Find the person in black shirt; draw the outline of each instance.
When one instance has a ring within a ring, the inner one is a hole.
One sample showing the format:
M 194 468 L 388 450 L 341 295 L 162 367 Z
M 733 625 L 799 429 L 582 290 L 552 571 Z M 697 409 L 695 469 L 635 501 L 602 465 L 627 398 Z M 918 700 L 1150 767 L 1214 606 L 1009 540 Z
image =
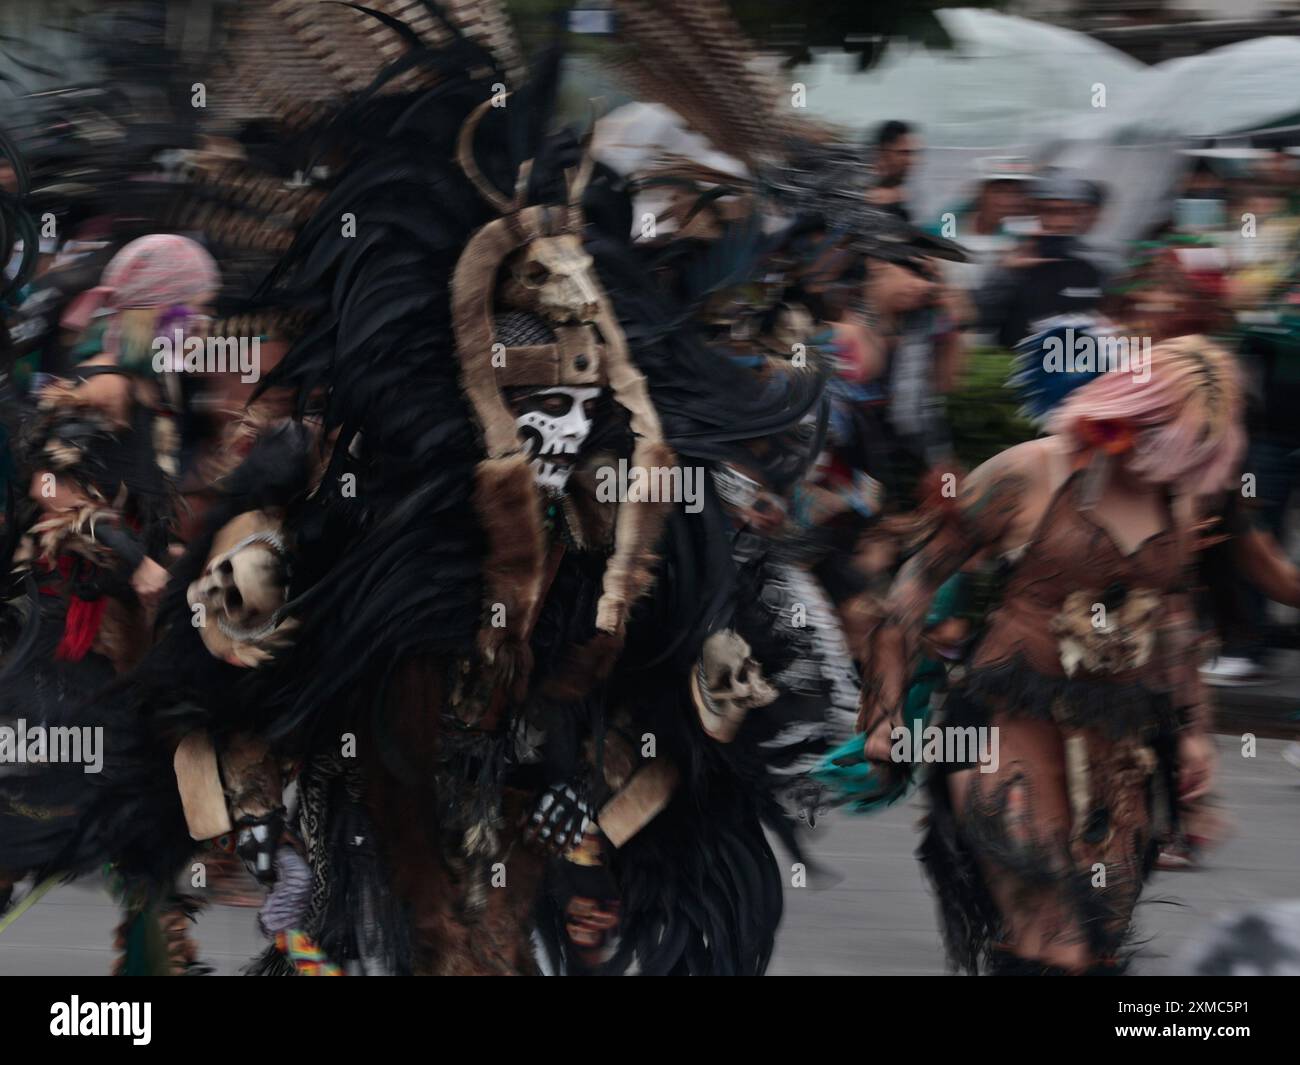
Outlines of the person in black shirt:
M 1059 315 L 1088 312 L 1096 308 L 1102 297 L 1102 273 L 1088 258 L 1078 238 L 1094 193 L 1089 183 L 1073 178 L 1055 176 L 1038 181 L 1033 193 L 1040 224 L 1040 233 L 993 272 L 976 295 L 980 332 L 992 333 L 999 345 L 1010 349 L 1025 337 L 1036 333 L 1036 323 Z

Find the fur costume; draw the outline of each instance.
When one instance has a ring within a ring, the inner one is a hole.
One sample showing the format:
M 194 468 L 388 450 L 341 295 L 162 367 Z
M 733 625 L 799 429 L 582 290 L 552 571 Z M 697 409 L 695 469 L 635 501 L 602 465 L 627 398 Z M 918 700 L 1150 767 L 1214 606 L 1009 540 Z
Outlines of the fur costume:
M 241 462 L 217 484 L 218 499 L 173 574 L 153 650 L 107 697 L 147 728 L 141 746 L 111 761 L 92 809 L 79 815 L 48 868 L 77 872 L 111 859 L 145 900 L 157 898 L 206 833 L 227 828 L 256 874 L 272 887 L 275 931 L 350 973 L 525 973 L 538 971 L 537 942 L 551 972 L 762 973 L 770 956 L 782 905 L 781 875 L 764 833 L 765 820 L 788 836 L 757 747 L 741 737 L 723 746 L 703 731 L 691 692 L 707 640 L 732 624 L 744 584 L 731 556 L 728 527 L 706 478 L 701 510 L 663 499 L 611 498 L 600 488 L 611 465 L 672 471 L 684 461 L 711 464 L 721 441 L 783 432 L 817 407 L 821 375 L 763 371 L 718 355 L 628 237 L 631 203 L 623 181 L 593 163 L 572 134 L 546 134 L 558 69 L 552 56 L 529 83 L 513 76 L 498 35 L 419 3 L 403 14 L 286 3 L 244 18 L 286 19 L 291 32 L 264 37 L 272 50 L 304 34 L 303 11 L 382 42 L 388 66 L 363 78 L 341 61 L 352 96 L 317 100 L 294 117 L 331 169 L 294 218 L 293 238 L 247 313 L 292 330 L 290 350 L 263 387 L 292 396 L 293 418 L 264 426 Z M 262 972 L 295 972 L 293 958 L 272 947 L 256 967 Z M 574 401 L 564 412 L 523 408 L 538 398 Z M 583 426 L 581 446 L 559 438 L 559 422 Z M 759 270 L 758 247 L 732 267 Z M 298 799 L 286 810 L 283 785 L 292 778 Z M 512 87 L 506 106 L 491 106 L 504 84 Z
M 309 151 L 307 187 L 292 191 L 275 176 L 201 152 L 174 216 L 207 233 L 229 278 L 218 331 L 265 330 L 291 343 L 262 388 L 265 402 L 287 396 L 289 417 L 260 424 L 215 485 L 216 501 L 173 572 L 151 653 L 101 698 L 142 726 L 107 765 L 97 800 L 71 820 L 47 869 L 80 872 L 111 859 L 146 906 L 167 895 L 169 881 L 207 835 L 225 832 L 273 894 L 262 923 L 276 943 L 253 968 L 268 972 L 428 973 L 609 972 L 757 975 L 766 969 L 781 913 L 783 879 L 764 827 L 794 846 L 771 771 L 792 752 L 773 739 L 771 674 L 790 666 L 798 644 L 760 597 L 773 576 L 754 567 L 713 475 L 740 461 L 785 493 L 806 473 L 825 432 L 825 352 L 808 334 L 811 287 L 796 276 L 813 243 L 867 238 L 879 212 L 846 210 L 799 189 L 777 196 L 765 168 L 739 209 L 722 214 L 708 241 L 631 242 L 634 189 L 569 132 L 551 133 L 559 55 L 548 55 L 529 80 L 497 5 L 386 0 L 371 8 L 285 0 L 236 9 L 233 27 L 250 48 L 210 82 L 219 122 L 267 114 Z M 606 492 L 607 472 L 619 466 L 700 475 L 698 503 Z M 835 736 L 830 674 L 851 667 L 826 655 L 830 670 L 793 696 L 823 745 Z M 684 20 L 706 55 L 733 51 L 739 40 L 708 3 Z M 751 113 L 733 128 L 749 162 L 770 161 L 775 127 Z M 250 300 L 243 283 L 266 258 L 276 263 Z M 745 295 L 777 271 L 791 278 L 754 301 Z M 726 691 L 725 729 L 703 716 Z M 729 114 L 753 106 L 728 91 Z M 789 357 L 808 338 L 809 361 Z M 760 211 L 784 222 L 774 236 Z

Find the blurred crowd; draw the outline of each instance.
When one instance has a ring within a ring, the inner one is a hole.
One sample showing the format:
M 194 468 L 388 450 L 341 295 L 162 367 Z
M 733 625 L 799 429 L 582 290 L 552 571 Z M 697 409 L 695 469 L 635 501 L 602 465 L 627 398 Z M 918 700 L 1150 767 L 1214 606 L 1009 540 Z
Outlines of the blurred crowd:
M 306 852 L 321 884 L 351 861 L 353 785 L 311 715 L 370 704 L 387 739 L 389 684 L 421 727 L 431 705 L 501 749 L 422 750 L 441 782 L 443 868 L 466 868 L 459 910 L 483 908 L 491 856 L 514 852 L 498 794 L 528 794 L 527 831 L 545 844 L 571 972 L 629 960 L 616 932 L 671 939 L 622 909 L 678 874 L 732 900 L 740 889 L 673 866 L 686 831 L 710 832 L 693 777 L 662 756 L 624 836 L 609 808 L 642 768 L 611 782 L 603 752 L 615 733 L 677 737 L 681 767 L 706 765 L 741 796 L 730 815 L 763 871 L 761 900 L 733 908 L 766 936 L 735 971 L 763 971 L 780 911 L 780 888 L 748 778 L 711 746 L 749 746 L 790 813 L 811 823 L 830 804 L 866 812 L 904 797 L 916 779 L 883 744 L 884 724 L 925 720 L 966 684 L 949 721 L 1006 730 L 1061 803 L 1032 813 L 1045 832 L 1067 831 L 1080 874 L 1102 859 L 1140 886 L 1156 850 L 1174 867 L 1223 833 L 1213 808 L 1209 708 L 1187 676 L 1229 686 L 1266 679 L 1285 636 L 1265 599 L 1300 605 L 1300 572 L 1284 558 L 1300 448 L 1300 156 L 1283 149 L 1186 151 L 1184 172 L 1157 212 L 1121 242 L 1098 235 L 1118 190 L 1096 177 L 1005 155 L 978 160 L 963 201 L 923 218 L 909 197 L 927 131 L 902 119 L 883 123 L 863 146 L 810 138 L 769 174 L 766 123 L 700 130 L 755 141 L 618 168 L 601 155 L 601 123 L 585 139 L 534 120 L 535 155 L 510 156 L 473 48 L 457 38 L 460 96 L 439 85 L 417 104 L 383 94 L 338 108 L 351 139 L 304 176 L 289 122 L 257 118 L 176 138 L 140 123 L 125 176 L 107 169 L 78 122 L 52 126 L 35 152 L 0 145 L 6 279 L 0 310 L 0 427 L 24 425 L 24 441 L 0 440 L 4 555 L 29 567 L 45 635 L 25 637 L 39 611 L 0 620 L 9 669 L 33 690 L 95 697 L 124 676 L 142 700 L 275 734 L 225 729 L 221 811 L 188 834 L 223 849 L 229 899 L 260 902 L 230 851 L 269 889 Z M 1112 899 L 1109 917 L 1080 908 L 1053 856 L 1027 855 L 1027 887 L 1055 884 L 1076 943 L 1027 919 L 1003 971 L 1115 969 L 1137 891 Z M 613 454 L 707 469 L 707 500 L 663 517 L 599 510 L 591 479 Z M 1049 343 L 1073 336 L 1125 338 L 1135 359 L 1161 352 L 1157 385 L 1142 395 L 1131 377 L 1046 367 Z M 933 853 L 951 846 L 948 891 L 985 921 L 992 907 L 956 848 L 989 840 L 955 831 L 967 796 L 936 771 Z M 339 916 L 311 911 L 303 890 L 281 934 L 308 928 L 324 955 L 276 946 L 296 966 L 369 963 Z M 486 619 L 514 572 L 494 557 L 538 526 L 517 616 L 519 675 Z M 994 379 L 993 401 L 1025 412 L 976 442 L 958 413 L 976 378 Z M 280 762 L 319 787 L 289 847 Z M 382 810 L 395 861 L 420 862 L 426 846 L 396 806 Z M 1227 565 L 1195 590 L 1226 601 L 1183 608 L 1184 578 L 1226 543 Z M 445 902 L 416 863 L 393 881 L 433 912 Z M 197 694 L 168 639 L 228 685 Z M 646 230 L 631 223 L 658 180 L 677 195 Z M 210 366 L 218 338 L 251 344 L 252 365 Z M 328 860 L 309 845 L 325 808 L 339 819 Z M 16 850 L 0 892 L 44 864 Z M 652 857 L 622 869 L 611 852 L 636 837 Z M 1241 462 L 1236 363 L 1245 386 L 1247 453 Z M 1098 725 L 1122 701 L 1131 710 L 1118 738 Z M 1007 825 L 1019 818 L 1010 771 L 999 793 Z M 721 844 L 711 838 L 689 852 L 710 872 Z M 1008 928 L 1036 908 L 1000 898 Z M 24 153 L 60 179 L 32 186 Z M 531 945 L 527 897 L 510 934 Z M 285 712 L 288 725 L 269 729 L 256 699 Z M 220 619 L 195 635 L 188 611 L 198 606 Z M 1123 537 L 1088 514 L 1103 497 Z M 1158 771 L 1170 809 L 1146 810 Z M 427 675 L 402 673 L 419 652 L 437 659 Z M 1204 663 L 1200 635 L 1218 627 L 1222 640 Z M 422 109 L 442 92 L 466 113 Z M 149 907 L 125 894 L 126 929 Z M 517 492 L 486 482 L 506 462 Z M 155 725 L 132 705 L 118 726 Z M 169 766 L 176 736 L 152 737 Z M 356 893 L 357 922 L 381 922 Z M 174 968 L 195 963 L 179 934 Z M 711 951 L 726 936 L 691 926 Z M 1121 621 L 1089 621 L 1098 600 Z M 437 958 L 472 954 L 458 939 Z M 328 691 L 308 699 L 308 674 Z
M 903 224 L 895 244 L 869 250 L 849 267 L 833 265 L 838 280 L 826 302 L 838 360 L 829 439 L 817 475 L 819 485 L 851 490 L 866 511 L 909 512 L 951 471 L 960 471 L 964 440 L 949 415 L 979 361 L 1009 374 L 1015 349 L 1054 324 L 1070 321 L 1153 342 L 1190 333 L 1211 336 L 1236 354 L 1248 385 L 1248 497 L 1256 522 L 1286 544 L 1288 505 L 1300 466 L 1300 424 L 1290 415 L 1300 394 L 1300 155 L 1284 148 L 1186 151 L 1184 173 L 1155 215 L 1122 246 L 1092 239 L 1114 191 L 1105 182 L 1007 155 L 978 159 L 965 196 L 935 218 L 919 218 L 909 203 L 909 183 L 925 152 L 924 129 L 895 119 L 872 131 L 865 155 L 871 167 L 866 200 Z M 41 219 L 59 222 L 16 234 L 6 272 L 10 290 L 0 306 L 6 403 L 27 406 L 41 386 L 99 355 L 112 309 L 92 298 L 112 257 L 142 232 L 132 199 L 88 201 L 73 185 L 61 204 L 58 186 L 43 190 Z M 200 514 L 207 483 L 204 460 L 257 385 L 237 374 L 200 372 L 166 376 L 164 398 L 179 435 L 178 479 L 191 516 Z M 1291 642 L 1257 591 L 1243 587 L 1251 624 L 1204 667 L 1211 684 L 1243 684 L 1269 677 L 1269 650 Z M 209 138 L 198 158 L 258 162 L 277 135 L 254 124 L 228 143 Z M 187 331 L 202 332 L 214 311 L 215 290 L 183 306 Z M 265 377 L 280 356 L 278 344 L 263 336 L 259 373 Z M 0 187 L 13 197 L 21 179 L 9 160 L 0 163 Z M 151 189 L 183 176 L 155 160 Z M 69 171 L 75 137 L 58 150 L 57 173 Z M 1009 437 L 980 443 L 982 457 L 1018 441 Z M 896 561 L 892 550 L 879 553 L 882 574 Z
M 1300 428 L 1290 413 L 1300 395 L 1300 155 L 1284 148 L 1186 151 L 1184 172 L 1159 212 L 1121 246 L 1092 239 L 1113 192 L 1105 182 L 1006 155 L 978 159 L 965 196 L 934 218 L 919 218 L 909 203 L 909 182 L 925 153 L 924 129 L 896 119 L 873 130 L 865 154 L 871 165 L 867 201 L 903 223 L 896 245 L 870 250 L 847 270 L 835 263 L 836 295 L 826 298 L 838 356 L 830 441 L 818 472 L 819 484 L 840 488 L 850 484 L 869 510 L 910 511 L 971 449 L 949 417 L 978 363 L 1009 374 L 1016 348 L 1054 324 L 1071 321 L 1152 342 L 1193 333 L 1211 336 L 1234 352 L 1248 381 L 1249 498 L 1257 523 L 1285 544 L 1288 506 L 1299 468 Z M 43 385 L 99 355 L 111 310 L 92 298 L 113 255 L 141 232 L 133 201 L 89 203 L 75 186 L 60 205 L 57 188 L 45 190 L 41 204 L 59 224 L 18 234 L 12 250 L 0 338 L 8 404 L 27 405 Z M 179 430 L 179 484 L 198 514 L 206 484 L 203 460 L 257 385 L 232 373 L 191 373 L 166 377 L 167 403 Z M 1210 683 L 1243 684 L 1269 677 L 1269 648 L 1289 645 L 1288 632 L 1256 591 L 1244 588 L 1251 625 L 1204 668 Z M 275 132 L 251 127 L 235 143 L 208 143 L 201 157 L 258 160 Z M 212 319 L 214 294 L 185 308 L 188 331 Z M 281 348 L 264 336 L 259 372 L 262 377 L 276 364 Z M 20 179 L 8 160 L 0 164 L 0 186 L 14 196 Z M 976 445 L 980 458 L 1018 441 L 1011 436 Z M 844 279 L 857 277 L 861 288 L 846 299 Z
M 1294 418 L 1300 362 L 1300 153 L 1284 148 L 1186 150 L 1184 172 L 1155 216 L 1121 245 L 1093 240 L 1113 191 L 1105 182 L 1011 156 L 981 158 L 964 199 L 935 218 L 917 218 L 909 207 L 908 182 L 924 155 L 924 130 L 897 119 L 882 124 L 871 139 L 878 171 L 870 200 L 923 230 L 959 243 L 966 261 L 943 261 L 919 255 L 910 263 L 868 262 L 868 284 L 874 317 L 842 376 L 878 405 L 881 423 L 902 446 L 892 467 L 877 461 L 865 464 L 906 500 L 917 478 L 895 479 L 896 469 L 946 469 L 956 445 L 945 402 L 963 389 L 971 359 L 1007 360 L 1022 343 L 1063 321 L 1152 342 L 1189 334 L 1210 336 L 1235 354 L 1247 386 L 1249 447 L 1243 492 L 1256 522 L 1284 544 L 1288 542 L 1288 505 L 1300 471 L 1300 428 Z M 1288 626 L 1278 624 L 1259 593 L 1245 588 L 1250 624 L 1203 671 L 1210 684 L 1235 685 L 1269 679 L 1269 648 L 1292 646 Z

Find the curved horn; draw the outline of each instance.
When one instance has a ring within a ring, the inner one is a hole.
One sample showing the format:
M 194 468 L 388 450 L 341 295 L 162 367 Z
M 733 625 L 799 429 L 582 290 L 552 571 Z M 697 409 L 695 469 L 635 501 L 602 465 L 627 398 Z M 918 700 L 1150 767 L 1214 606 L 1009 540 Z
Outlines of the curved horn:
M 568 205 L 572 208 L 580 208 L 582 199 L 594 168 L 594 158 L 590 152 L 598 119 L 598 101 L 592 100 L 589 104 L 591 115 L 591 122 L 581 141 L 582 156 L 578 166 L 569 172 L 568 183 Z
M 492 303 L 498 270 L 505 258 L 523 242 L 508 226 L 504 217 L 487 224 L 473 236 L 458 260 L 451 281 L 451 305 L 456 343 L 461 364 L 462 382 L 484 436 L 489 458 L 497 458 L 520 450 L 514 418 L 507 408 L 497 386 L 491 358 L 493 339 Z
M 576 171 L 576 175 L 569 180 L 568 199 L 569 207 L 576 210 L 581 208 L 582 199 L 594 168 L 594 159 L 588 150 L 586 151 Z
M 534 160 L 530 159 L 524 162 L 519 169 L 517 176 L 514 198 L 512 204 L 512 209 L 519 210 L 523 208 L 527 193 L 528 185 L 531 176 Z
M 462 383 L 482 432 L 489 458 L 499 458 L 519 452 L 521 447 L 515 425 L 515 417 L 508 408 L 498 386 L 492 356 L 494 337 L 493 306 L 497 275 L 503 263 L 512 252 L 545 233 L 547 218 L 544 208 L 532 207 L 488 223 L 473 235 L 460 257 L 453 272 L 450 291 L 453 329 L 461 365 Z
M 489 98 L 476 107 L 467 118 L 458 135 L 456 154 L 456 161 L 466 176 L 486 201 L 502 214 L 509 213 L 513 206 L 511 201 L 490 183 L 480 170 L 474 157 L 473 142 L 479 124 L 493 100 Z

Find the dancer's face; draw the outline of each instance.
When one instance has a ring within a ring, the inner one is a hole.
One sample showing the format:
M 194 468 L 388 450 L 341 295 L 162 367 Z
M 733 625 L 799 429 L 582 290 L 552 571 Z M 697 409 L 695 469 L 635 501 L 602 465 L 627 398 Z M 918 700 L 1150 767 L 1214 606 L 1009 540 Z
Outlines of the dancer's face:
M 592 429 L 595 407 L 603 389 L 593 387 L 581 388 L 559 386 L 525 391 L 512 397 L 510 403 L 516 415 L 517 431 L 529 454 L 536 483 L 546 491 L 556 493 L 563 491 Z

